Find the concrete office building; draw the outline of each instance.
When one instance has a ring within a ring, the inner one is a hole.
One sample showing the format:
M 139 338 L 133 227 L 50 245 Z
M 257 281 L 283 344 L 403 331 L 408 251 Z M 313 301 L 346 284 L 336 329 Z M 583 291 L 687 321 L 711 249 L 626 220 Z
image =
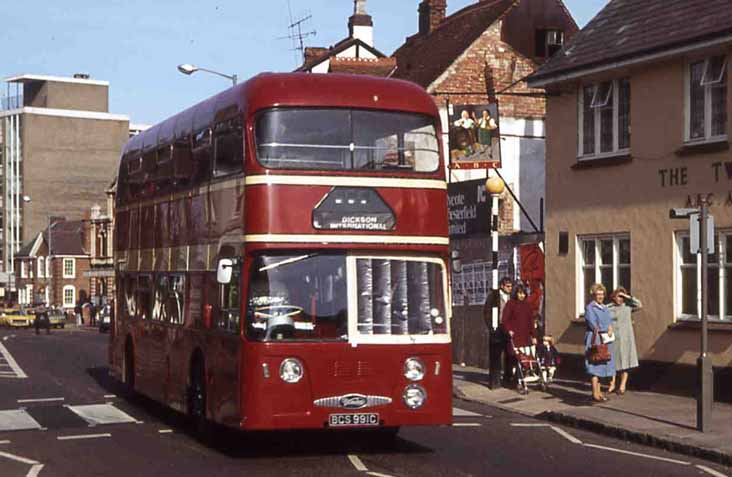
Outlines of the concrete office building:
M 88 75 L 76 75 L 72 78 L 32 75 L 27 74 L 5 79 L 6 89 L 0 112 L 0 187 L 2 191 L 0 203 L 0 299 L 8 299 L 15 294 L 14 278 L 15 256 L 25 242 L 47 228 L 50 216 L 82 217 L 89 209 L 90 204 L 104 200 L 110 177 L 114 176 L 121 148 L 130 133 L 128 116 L 109 114 L 109 82 L 88 79 Z

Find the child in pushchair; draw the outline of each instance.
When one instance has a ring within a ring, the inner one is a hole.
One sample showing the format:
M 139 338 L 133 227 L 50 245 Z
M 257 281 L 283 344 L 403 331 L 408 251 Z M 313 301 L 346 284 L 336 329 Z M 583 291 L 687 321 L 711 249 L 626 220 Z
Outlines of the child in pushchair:
M 536 346 L 534 345 L 517 347 L 514 344 L 512 336 L 510 342 L 510 348 L 513 352 L 516 362 L 516 375 L 518 379 L 518 392 L 521 394 L 528 394 L 528 385 L 538 383 L 542 390 L 546 390 L 547 382 L 547 376 L 537 355 Z
M 561 361 L 559 354 L 554 344 L 553 337 L 550 335 L 544 335 L 541 345 L 538 346 L 537 355 L 542 371 L 544 379 L 547 383 L 552 383 L 554 378 L 555 372 Z

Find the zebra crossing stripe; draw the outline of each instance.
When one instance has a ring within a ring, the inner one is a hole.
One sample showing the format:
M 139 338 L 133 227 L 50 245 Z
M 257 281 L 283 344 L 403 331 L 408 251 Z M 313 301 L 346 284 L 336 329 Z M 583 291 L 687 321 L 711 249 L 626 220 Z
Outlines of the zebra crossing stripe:
M 5 346 L 0 342 L 0 354 L 4 359 L 4 360 L 11 368 L 14 372 L 16 377 L 21 379 L 29 377 L 25 373 L 19 366 Z

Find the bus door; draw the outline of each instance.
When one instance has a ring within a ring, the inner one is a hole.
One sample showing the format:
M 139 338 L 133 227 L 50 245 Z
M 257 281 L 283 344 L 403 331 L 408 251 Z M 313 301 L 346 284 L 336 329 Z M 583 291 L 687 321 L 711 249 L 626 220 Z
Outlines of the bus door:
M 234 264 L 231 268 L 231 279 L 226 283 L 219 283 L 215 274 L 211 274 L 206 277 L 208 291 L 211 298 L 209 303 L 213 304 L 211 330 L 207 339 L 207 355 L 210 377 L 210 395 L 212 399 L 209 405 L 217 421 L 239 425 L 239 368 L 241 341 L 240 332 L 241 273 L 239 264 Z

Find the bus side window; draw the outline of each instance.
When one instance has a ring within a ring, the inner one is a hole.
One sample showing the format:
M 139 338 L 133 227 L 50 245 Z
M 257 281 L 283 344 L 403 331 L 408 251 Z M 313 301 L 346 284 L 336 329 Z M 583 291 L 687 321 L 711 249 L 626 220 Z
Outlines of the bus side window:
M 152 290 L 151 276 L 147 275 L 139 275 L 138 277 L 136 293 L 136 317 L 146 320 L 151 318 L 151 309 L 152 302 L 151 298 Z
M 189 135 L 175 140 L 172 151 L 173 173 L 173 177 L 175 185 L 175 189 L 179 190 L 185 188 L 190 184 L 194 169 L 192 150 Z
M 154 179 L 156 189 L 158 193 L 167 193 L 171 192 L 172 181 L 173 177 L 173 164 L 172 159 L 173 145 L 168 144 L 159 148 L 157 152 L 156 167 Z
M 217 124 L 214 128 L 214 162 L 213 177 L 220 177 L 237 174 L 243 170 L 244 154 L 243 144 L 242 125 L 240 117 Z
M 164 274 L 160 274 L 155 282 L 154 299 L 152 314 L 152 319 L 156 321 L 168 321 L 167 308 L 166 306 L 168 298 L 169 284 L 168 276 Z
M 240 299 L 241 295 L 240 280 L 241 271 L 239 267 L 235 266 L 232 271 L 232 275 L 231 282 L 227 284 L 219 284 L 219 304 L 221 315 L 221 328 L 232 333 L 238 333 L 240 324 Z
M 179 274 L 169 276 L 169 285 L 167 305 L 167 314 L 171 323 L 178 325 L 182 325 L 184 322 L 186 290 L 185 285 L 185 275 Z
M 192 179 L 193 185 L 199 185 L 209 180 L 212 157 L 211 136 L 211 129 L 207 128 L 194 134 L 193 138 L 192 153 L 193 170 Z

